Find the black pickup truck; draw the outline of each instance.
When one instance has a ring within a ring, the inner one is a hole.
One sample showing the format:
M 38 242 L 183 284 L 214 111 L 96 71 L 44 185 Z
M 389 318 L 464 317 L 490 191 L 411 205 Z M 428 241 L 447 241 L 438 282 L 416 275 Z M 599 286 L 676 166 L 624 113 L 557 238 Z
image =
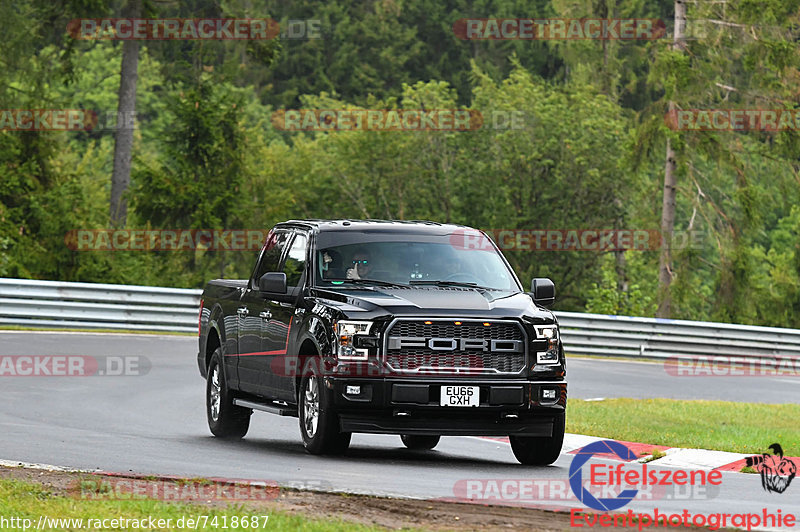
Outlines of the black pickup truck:
M 501 252 L 482 232 L 463 226 L 424 222 L 364 220 L 294 220 L 276 225 L 269 233 L 249 280 L 211 280 L 202 295 L 199 323 L 198 369 L 206 381 L 207 418 L 211 432 L 221 438 L 241 438 L 246 434 L 253 410 L 298 417 L 304 446 L 311 454 L 337 454 L 348 449 L 352 432 L 398 434 L 407 448 L 422 450 L 434 448 L 442 435 L 509 436 L 513 453 L 522 464 L 547 465 L 557 460 L 563 441 L 567 392 L 565 357 L 555 316 L 546 307 L 554 301 L 555 289 L 550 279 L 533 279 L 531 292 L 526 292 Z

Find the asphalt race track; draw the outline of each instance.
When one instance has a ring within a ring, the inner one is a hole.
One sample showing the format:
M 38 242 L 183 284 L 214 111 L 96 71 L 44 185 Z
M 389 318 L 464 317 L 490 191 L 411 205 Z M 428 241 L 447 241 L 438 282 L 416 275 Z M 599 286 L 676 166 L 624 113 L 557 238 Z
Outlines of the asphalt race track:
M 413 498 L 454 498 L 454 486 L 469 479 L 567 479 L 572 455 L 564 454 L 554 466 L 528 469 L 518 465 L 507 443 L 468 437 L 445 437 L 434 452 L 415 452 L 404 449 L 398 436 L 354 435 L 350 450 L 343 458 L 317 457 L 304 453 L 296 420 L 256 412 L 248 436 L 240 442 L 219 441 L 211 436 L 205 423 L 204 384 L 195 363 L 197 344 L 195 337 L 68 333 L 0 332 L 0 355 L 35 355 L 146 356 L 152 369 L 143 376 L 45 377 L 0 377 L 0 459 L 118 472 L 272 480 L 284 486 Z M 671 377 L 661 365 L 597 359 L 569 360 L 570 397 L 662 397 L 714 399 L 776 403 L 793 402 L 800 379 L 757 377 Z M 722 485 L 709 496 L 695 493 L 689 501 L 671 493 L 655 500 L 635 500 L 623 509 L 646 510 L 658 507 L 661 512 L 761 512 L 762 508 L 800 515 L 800 504 L 794 483 L 783 495 L 764 492 L 758 475 L 724 473 Z M 576 506 L 565 501 L 543 501 L 544 505 Z M 617 464 L 613 461 L 596 459 L 598 463 Z

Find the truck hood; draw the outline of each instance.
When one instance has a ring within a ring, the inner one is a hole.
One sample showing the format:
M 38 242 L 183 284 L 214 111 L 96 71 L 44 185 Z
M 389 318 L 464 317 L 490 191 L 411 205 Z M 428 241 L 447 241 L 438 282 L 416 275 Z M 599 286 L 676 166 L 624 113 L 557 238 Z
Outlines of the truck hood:
M 355 319 L 370 319 L 388 314 L 395 316 L 410 315 L 428 316 L 432 317 L 445 316 L 492 318 L 529 317 L 541 322 L 550 322 L 554 320 L 552 313 L 535 305 L 527 293 L 514 293 L 473 289 L 429 287 L 400 288 L 376 287 L 372 289 L 317 290 L 317 297 Z

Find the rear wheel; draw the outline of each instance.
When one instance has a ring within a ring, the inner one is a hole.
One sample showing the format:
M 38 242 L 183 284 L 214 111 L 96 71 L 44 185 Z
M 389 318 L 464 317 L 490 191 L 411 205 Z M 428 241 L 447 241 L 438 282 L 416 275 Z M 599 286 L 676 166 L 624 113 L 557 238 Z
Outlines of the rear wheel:
M 339 431 L 339 419 L 330 399 L 330 394 L 326 393 L 322 377 L 316 365 L 312 365 L 311 370 L 302 378 L 300 390 L 298 409 L 300 428 L 305 448 L 310 454 L 342 454 L 348 449 L 351 438 L 351 433 L 344 433 Z
M 415 450 L 431 450 L 440 442 L 440 436 L 416 435 L 409 435 L 403 434 L 401 437 L 402 442 L 408 449 Z
M 249 428 L 250 418 L 252 410 L 233 405 L 233 397 L 227 386 L 222 365 L 222 350 L 218 347 L 213 353 L 209 364 L 207 376 L 206 397 L 207 417 L 209 428 L 214 435 L 221 438 L 239 439 L 245 436 Z
M 553 463 L 558 459 L 562 447 L 565 429 L 565 415 L 562 413 L 555 418 L 553 426 L 553 431 L 552 436 L 548 437 L 509 436 L 513 453 L 519 462 L 524 465 L 548 465 Z

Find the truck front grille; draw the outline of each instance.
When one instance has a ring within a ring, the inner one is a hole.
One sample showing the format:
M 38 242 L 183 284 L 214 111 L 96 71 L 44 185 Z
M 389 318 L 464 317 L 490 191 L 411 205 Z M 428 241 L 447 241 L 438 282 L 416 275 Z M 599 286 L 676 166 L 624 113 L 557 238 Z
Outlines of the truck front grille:
M 524 370 L 527 348 L 525 335 L 519 323 L 507 321 L 460 320 L 456 319 L 416 320 L 398 319 L 387 328 L 385 343 L 385 362 L 393 372 L 403 374 L 469 375 L 482 374 L 518 374 Z

